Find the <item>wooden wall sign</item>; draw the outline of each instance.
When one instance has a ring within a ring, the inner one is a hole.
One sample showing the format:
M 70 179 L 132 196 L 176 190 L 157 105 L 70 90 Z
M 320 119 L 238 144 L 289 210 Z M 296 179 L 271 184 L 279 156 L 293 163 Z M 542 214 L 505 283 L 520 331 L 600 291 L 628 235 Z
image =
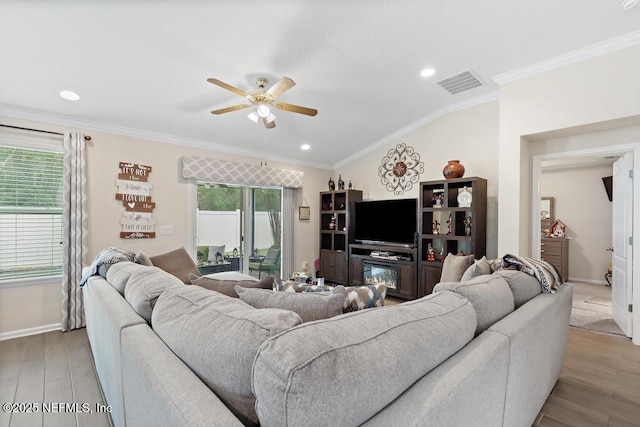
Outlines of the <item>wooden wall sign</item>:
M 155 221 L 152 213 L 157 204 L 152 201 L 151 193 L 152 185 L 147 182 L 150 174 L 152 170 L 151 166 L 137 164 L 125 162 L 119 162 L 119 169 L 118 178 L 116 181 L 117 191 L 115 195 L 115 199 L 122 202 L 125 211 L 121 217 L 121 227 L 120 238 L 132 239 L 133 238 L 155 238 Z

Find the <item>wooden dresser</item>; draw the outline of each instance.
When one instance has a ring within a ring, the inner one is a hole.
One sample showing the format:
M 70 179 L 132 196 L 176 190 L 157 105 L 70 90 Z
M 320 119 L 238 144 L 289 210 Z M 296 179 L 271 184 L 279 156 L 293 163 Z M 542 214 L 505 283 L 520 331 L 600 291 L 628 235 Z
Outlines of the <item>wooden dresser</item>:
M 556 267 L 565 281 L 568 281 L 568 262 L 569 256 L 568 252 L 569 248 L 569 240 L 565 238 L 541 238 L 541 259 L 550 263 Z

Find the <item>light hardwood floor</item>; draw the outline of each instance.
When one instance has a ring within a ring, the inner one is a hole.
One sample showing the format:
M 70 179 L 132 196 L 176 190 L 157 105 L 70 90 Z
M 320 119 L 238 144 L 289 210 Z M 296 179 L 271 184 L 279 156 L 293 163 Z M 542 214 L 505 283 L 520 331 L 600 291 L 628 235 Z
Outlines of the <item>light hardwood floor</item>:
M 564 368 L 560 378 L 537 418 L 535 426 L 574 426 L 578 427 L 601 426 L 640 426 L 640 347 L 632 344 L 630 339 L 615 335 L 598 333 L 576 328 L 570 327 Z
M 110 418 L 105 412 L 98 413 L 96 409 L 105 407 L 99 384 L 96 376 L 85 329 L 63 333 L 59 331 L 0 341 L 0 403 L 26 403 L 20 410 L 38 410 L 30 413 L 18 412 L 7 412 L 4 407 L 0 414 L 0 427 L 37 426 L 110 426 Z M 55 403 L 78 403 L 77 407 L 59 405 Z M 81 412 L 88 409 L 93 412 Z
M 35 426 L 107 426 L 111 423 L 106 413 L 95 413 L 95 405 L 104 403 L 95 374 L 85 329 L 65 333 L 55 332 L 8 340 L 0 342 L 0 402 L 66 402 L 89 403 L 94 413 L 47 413 L 27 414 L 0 412 L 0 427 Z M 598 333 L 570 327 L 563 373 L 535 422 L 535 426 L 640 426 L 640 347 L 633 345 L 628 338 Z

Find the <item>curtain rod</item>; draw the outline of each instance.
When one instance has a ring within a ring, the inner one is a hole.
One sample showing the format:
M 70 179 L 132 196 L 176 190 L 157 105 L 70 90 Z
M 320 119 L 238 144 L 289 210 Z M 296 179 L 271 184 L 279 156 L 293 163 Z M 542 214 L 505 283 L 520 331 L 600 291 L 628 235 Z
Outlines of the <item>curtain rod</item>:
M 62 133 L 44 130 L 14 126 L 10 125 L 0 124 L 0 127 L 4 127 L 22 130 L 37 132 L 50 134 L 63 136 L 64 134 Z M 90 141 L 92 139 L 90 135 L 85 135 L 84 138 L 86 141 Z

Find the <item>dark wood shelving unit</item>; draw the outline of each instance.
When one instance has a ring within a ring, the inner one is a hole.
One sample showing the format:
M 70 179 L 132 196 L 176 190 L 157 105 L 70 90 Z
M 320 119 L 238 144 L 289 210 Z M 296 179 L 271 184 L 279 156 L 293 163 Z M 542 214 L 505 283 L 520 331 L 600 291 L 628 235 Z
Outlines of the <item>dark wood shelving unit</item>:
M 349 244 L 354 243 L 354 230 L 355 202 L 362 200 L 362 190 L 335 190 L 335 191 L 320 192 L 320 275 L 330 282 L 346 285 L 349 283 L 349 267 L 348 250 Z
M 474 254 L 475 258 L 480 258 L 485 255 L 486 245 L 487 180 L 477 177 L 447 179 L 443 180 L 420 182 L 419 213 L 419 272 L 418 291 L 421 296 L 431 293 L 434 287 L 440 280 L 444 258 L 449 253 L 457 254 L 461 252 L 467 255 Z M 458 202 L 458 195 L 466 189 L 472 196 L 471 207 L 461 207 Z M 435 260 L 429 260 L 429 245 L 433 248 Z M 438 226 L 433 227 L 436 221 Z M 435 203 L 438 198 L 440 203 Z

